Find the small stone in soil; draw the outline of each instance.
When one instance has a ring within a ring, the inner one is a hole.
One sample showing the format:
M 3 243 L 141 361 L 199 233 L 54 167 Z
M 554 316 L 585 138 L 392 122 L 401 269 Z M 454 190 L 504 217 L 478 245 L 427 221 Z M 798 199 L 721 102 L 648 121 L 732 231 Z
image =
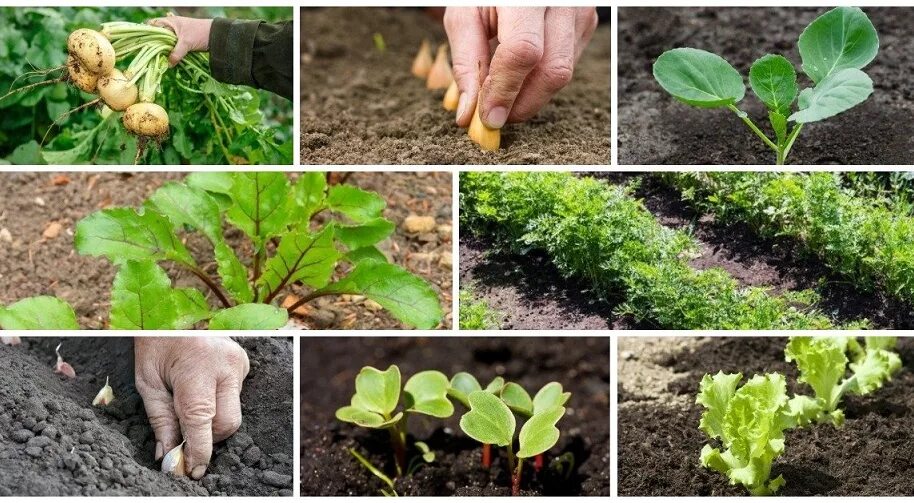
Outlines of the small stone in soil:
M 43 436 L 36 436 L 29 439 L 27 445 L 31 447 L 43 448 L 51 443 L 51 439 Z
M 292 484 L 292 476 L 280 474 L 274 471 L 267 471 L 261 472 L 260 477 L 261 482 L 276 488 L 286 488 Z
M 406 232 L 413 234 L 419 234 L 433 232 L 436 228 L 435 217 L 428 216 L 408 215 L 403 222 L 403 227 Z
M 90 431 L 85 431 L 80 435 L 79 439 L 80 443 L 85 444 L 91 444 L 95 442 L 95 438 L 94 434 Z
M 43 455 L 43 451 L 41 448 L 37 447 L 26 447 L 25 452 L 29 455 L 33 457 L 40 457 Z
M 20 429 L 15 431 L 11 434 L 11 438 L 15 441 L 19 443 L 25 443 L 34 436 L 33 432 L 29 430 L 25 429 Z
M 255 445 L 246 450 L 242 458 L 245 464 L 250 466 L 254 464 L 260 460 L 262 454 L 260 448 Z

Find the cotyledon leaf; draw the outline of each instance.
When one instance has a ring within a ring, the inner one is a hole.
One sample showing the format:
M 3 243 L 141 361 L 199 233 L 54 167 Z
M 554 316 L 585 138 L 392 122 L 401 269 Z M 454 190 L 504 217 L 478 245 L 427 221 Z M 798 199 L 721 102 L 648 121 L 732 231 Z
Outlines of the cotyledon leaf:
M 433 370 L 428 370 L 417 373 L 409 378 L 404 387 L 404 400 L 408 412 L 416 412 L 440 418 L 450 417 L 454 411 L 453 405 L 447 398 L 449 382 L 447 378 L 443 373 Z
M 352 401 L 353 405 L 388 417 L 395 409 L 399 400 L 400 392 L 401 375 L 399 369 L 396 365 L 390 365 L 387 370 L 383 371 L 370 366 L 363 367 L 355 379 L 356 395 Z
M 470 410 L 460 418 L 460 425 L 462 430 L 473 439 L 485 444 L 492 444 L 500 446 L 507 446 L 512 442 L 516 424 L 516 420 L 513 414 L 506 404 L 499 397 L 485 391 L 474 391 L 468 395 L 468 401 L 470 405 Z
M 519 436 L 519 449 L 516 455 L 520 458 L 528 458 L 542 453 L 554 446 L 561 434 L 555 425 L 565 412 L 565 407 L 557 407 L 533 415 L 522 427 Z
M 861 69 L 871 62 L 879 51 L 879 40 L 875 27 L 863 11 L 855 7 L 837 7 L 821 15 L 805 28 L 799 38 L 798 45 L 804 72 L 817 84 L 829 76 L 847 68 Z
M 691 48 L 678 48 L 664 52 L 653 64 L 653 75 L 662 88 L 678 100 L 691 105 L 704 108 L 717 108 L 737 103 L 745 96 L 745 85 L 739 72 L 720 56 L 703 50 Z
M 799 123 L 814 122 L 831 117 L 847 110 L 865 101 L 873 92 L 872 80 L 863 71 L 852 68 L 847 68 L 826 77 L 813 88 L 809 88 L 801 92 L 799 100 L 800 110 L 792 114 L 788 119 Z

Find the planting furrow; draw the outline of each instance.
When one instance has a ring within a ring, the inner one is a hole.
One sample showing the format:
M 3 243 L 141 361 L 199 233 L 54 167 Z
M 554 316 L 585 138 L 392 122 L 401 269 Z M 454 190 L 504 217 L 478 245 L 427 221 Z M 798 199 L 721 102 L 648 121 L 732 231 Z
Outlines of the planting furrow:
M 697 243 L 684 232 L 664 227 L 623 187 L 608 185 L 591 178 L 578 178 L 568 173 L 510 173 L 476 172 L 461 174 L 461 221 L 469 230 L 494 236 L 516 251 L 539 249 L 547 253 L 563 274 L 582 278 L 591 283 L 602 298 L 623 291 L 625 302 L 616 309 L 621 314 L 629 314 L 640 320 L 649 320 L 664 328 L 681 329 L 820 329 L 841 328 L 831 319 L 812 307 L 819 298 L 813 291 L 788 291 L 780 295 L 771 295 L 762 287 L 744 287 L 719 267 L 700 271 L 689 266 L 688 261 L 697 250 Z
M 866 290 L 879 289 L 910 305 L 914 303 L 914 218 L 905 212 L 894 210 L 873 199 L 860 197 L 842 185 L 841 175 L 836 173 L 781 173 L 710 172 L 706 173 L 671 173 L 661 176 L 665 181 L 681 191 L 683 198 L 699 210 L 713 213 L 716 218 L 726 222 L 744 221 L 763 236 L 785 236 L 795 240 L 809 253 L 820 259 L 828 268 Z

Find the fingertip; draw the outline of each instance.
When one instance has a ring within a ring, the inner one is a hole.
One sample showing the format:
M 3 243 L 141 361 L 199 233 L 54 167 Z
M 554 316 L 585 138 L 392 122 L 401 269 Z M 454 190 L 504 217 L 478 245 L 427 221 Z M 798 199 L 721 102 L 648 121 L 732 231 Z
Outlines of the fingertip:
M 488 111 L 484 116 L 481 116 L 482 121 L 488 128 L 495 129 L 501 129 L 505 124 L 507 120 L 509 111 L 505 107 L 499 106 L 495 106 Z
M 470 100 L 468 94 L 464 92 L 459 95 L 458 106 L 455 118 L 457 125 L 461 127 L 466 127 L 470 122 L 472 111 L 468 111 L 468 107 Z
M 154 461 L 159 461 L 164 455 L 164 447 L 162 442 L 161 441 L 157 441 L 155 447 Z
M 195 480 L 201 479 L 205 475 L 207 467 L 206 465 L 199 465 L 194 467 L 190 473 L 190 477 Z

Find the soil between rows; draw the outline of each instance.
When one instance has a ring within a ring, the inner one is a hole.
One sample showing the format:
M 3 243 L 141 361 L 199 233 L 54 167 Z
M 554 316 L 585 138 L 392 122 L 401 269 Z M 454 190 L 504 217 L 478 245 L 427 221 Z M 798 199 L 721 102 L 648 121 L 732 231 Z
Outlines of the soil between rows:
M 745 224 L 725 224 L 715 221 L 713 216 L 698 213 L 681 200 L 681 195 L 647 173 L 587 172 L 580 175 L 602 179 L 609 184 L 635 184 L 634 197 L 639 198 L 661 225 L 686 231 L 698 242 L 700 255 L 689 262 L 692 267 L 701 270 L 717 267 L 725 270 L 742 285 L 768 287 L 771 294 L 780 294 L 788 290 L 812 289 L 820 294 L 821 300 L 815 307 L 837 321 L 848 322 L 865 318 L 877 329 L 906 329 L 914 327 L 914 308 L 892 298 L 880 291 L 866 291 L 834 274 L 815 257 L 803 252 L 798 243 L 788 238 L 769 239 L 758 236 Z M 545 254 L 535 251 L 520 255 L 505 251 L 492 238 L 475 236 L 463 229 L 460 242 L 460 285 L 472 284 L 476 294 L 505 315 L 502 329 L 624 329 L 630 330 L 657 328 L 648 319 L 640 323 L 628 316 L 620 317 L 612 311 L 624 296 L 622 292 L 603 293 L 609 300 L 598 300 L 598 295 L 580 279 L 563 277 Z
M 779 53 L 791 60 L 800 76 L 801 89 L 810 83 L 801 70 L 797 41 L 801 31 L 827 8 L 693 8 L 619 8 L 619 163 L 623 165 L 642 164 L 674 165 L 691 164 L 774 164 L 774 154 L 731 111 L 698 109 L 678 102 L 659 87 L 652 75 L 653 61 L 665 51 L 677 47 L 700 48 L 721 55 L 746 78 L 752 62 L 767 53 Z M 913 104 L 914 88 L 907 71 L 914 63 L 914 44 L 909 35 L 909 28 L 914 22 L 914 8 L 873 8 L 868 6 L 865 10 L 879 33 L 880 47 L 878 55 L 864 70 L 873 80 L 875 92 L 867 101 L 843 114 L 805 126 L 788 159 L 788 163 L 805 165 L 846 164 L 890 165 L 910 163 L 914 145 Z M 747 89 L 746 98 L 738 105 L 765 131 L 771 131 L 764 105 Z
M 310 337 L 302 339 L 301 492 L 302 496 L 331 495 L 378 495 L 383 483 L 372 475 L 348 453 L 348 448 L 354 448 L 387 473 L 393 473 L 388 432 L 361 428 L 335 420 L 335 409 L 348 404 L 354 390 L 354 379 L 361 367 L 368 365 L 385 369 L 391 364 L 399 365 L 404 380 L 420 370 L 437 369 L 450 376 L 459 371 L 470 372 L 486 383 L 497 375 L 516 381 L 530 391 L 556 379 L 572 394 L 566 414 L 558 424 L 561 434 L 558 444 L 547 452 L 545 467 L 561 453 L 572 452 L 576 461 L 574 470 L 567 480 L 546 467 L 536 476 L 530 469 L 524 473 L 523 495 L 609 495 L 609 340 L 605 338 L 485 338 L 467 337 L 411 338 L 340 338 Z M 435 463 L 421 467 L 412 478 L 398 480 L 397 490 L 400 495 L 451 495 L 472 496 L 509 495 L 510 485 L 504 454 L 496 455 L 493 449 L 493 467 L 489 472 L 480 467 L 481 446 L 463 434 L 457 425 L 465 410 L 455 403 L 455 415 L 448 419 L 441 420 L 415 415 L 409 423 L 410 441 L 424 440 L 437 455 Z
M 787 377 L 789 393 L 812 393 L 807 388 L 797 385 L 795 366 L 784 361 L 785 338 L 708 337 L 692 339 L 697 343 L 686 349 L 676 348 L 676 342 L 686 338 L 639 339 L 620 340 L 620 358 L 640 364 L 655 365 L 674 373 L 676 377 L 657 384 L 665 389 L 667 396 L 649 396 L 640 390 L 644 381 L 629 378 L 624 372 L 619 375 L 619 495 L 624 496 L 742 496 L 748 494 L 740 487 L 730 486 L 725 476 L 699 466 L 699 452 L 708 439 L 698 426 L 702 408 L 694 403 L 700 379 L 705 373 L 742 372 L 745 379 L 766 372 L 780 372 Z M 842 429 L 824 425 L 787 431 L 785 452 L 773 464 L 772 478 L 783 475 L 787 483 L 778 494 L 784 496 L 909 496 L 914 490 L 914 465 L 910 461 L 910 447 L 914 441 L 914 393 L 914 339 L 899 338 L 898 349 L 905 367 L 884 387 L 865 397 L 849 396 L 842 402 L 847 420 Z M 671 350 L 645 357 L 653 344 L 667 345 Z
M 9 241 L 0 238 L 0 305 L 7 305 L 26 297 L 48 294 L 59 297 L 72 304 L 82 328 L 106 329 L 110 302 L 110 291 L 116 268 L 105 259 L 78 255 L 73 248 L 73 232 L 79 220 L 99 209 L 121 206 L 137 207 L 166 181 L 182 179 L 185 173 L 70 173 L 65 174 L 12 172 L 0 174 L 0 229 L 9 232 Z M 366 173 L 352 172 L 345 182 L 380 193 L 389 204 L 383 215 L 398 225 L 394 234 L 380 246 L 393 262 L 428 280 L 439 294 L 445 314 L 444 327 L 450 326 L 451 294 L 451 232 L 443 230 L 452 224 L 451 188 L 453 175 L 443 172 L 409 173 Z M 386 312 L 367 309 L 366 304 L 336 297 L 327 297 L 310 304 L 303 321 L 313 328 L 371 329 L 403 327 Z M 211 244 L 197 233 L 191 233 L 185 243 L 206 271 L 215 272 Z M 417 235 L 406 232 L 402 224 L 409 214 L 433 217 L 440 230 Z M 167 263 L 162 263 L 177 287 L 194 286 L 212 297 L 208 289 L 191 274 Z M 251 254 L 250 241 L 239 231 L 226 224 L 228 240 L 246 264 Z M 42 237 L 45 230 L 54 221 L 63 227 L 56 238 Z M 67 178 L 66 184 L 54 185 L 61 177 Z M 219 304 L 211 298 L 211 306 Z
M 301 162 L 307 164 L 610 164 L 610 27 L 607 22 L 599 27 L 575 69 L 572 83 L 564 89 L 533 119 L 523 124 L 508 125 L 502 132 L 502 149 L 494 153 L 484 153 L 468 139 L 466 131 L 456 126 L 453 114 L 441 108 L 442 91 L 427 91 L 423 82 L 410 74 L 412 61 L 423 39 L 428 38 L 433 47 L 448 40 L 441 23 L 419 9 L 367 8 L 303 8 L 301 18 L 302 61 L 301 92 Z M 382 35 L 386 48 L 383 52 L 376 50 L 374 34 Z
M 249 496 L 292 495 L 293 443 L 292 377 L 293 365 L 292 341 L 282 338 L 236 338 L 246 351 L 252 366 L 241 393 L 243 421 L 238 433 L 214 447 L 212 460 L 207 475 L 199 482 L 162 473 L 153 459 L 155 440 L 140 396 L 134 386 L 133 339 L 121 337 L 28 338 L 19 346 L 0 346 L 0 439 L 0 495 L 31 496 L 165 496 L 198 495 Z M 76 370 L 77 378 L 70 381 L 53 372 L 55 345 L 62 342 L 61 353 Z M 109 375 L 116 401 L 104 408 L 91 407 L 91 402 L 106 380 Z

